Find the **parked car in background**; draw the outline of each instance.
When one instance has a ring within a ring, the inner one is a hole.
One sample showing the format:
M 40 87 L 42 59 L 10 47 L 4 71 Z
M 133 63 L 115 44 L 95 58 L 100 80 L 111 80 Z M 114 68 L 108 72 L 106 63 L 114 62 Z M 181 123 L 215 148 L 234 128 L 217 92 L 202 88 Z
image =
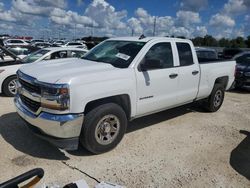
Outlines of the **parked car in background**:
M 216 50 L 209 48 L 199 47 L 195 47 L 196 52 L 197 56 L 197 57 L 201 59 L 201 58 L 208 59 L 218 59 L 218 55 L 216 51 Z
M 9 50 L 19 57 L 20 59 L 21 57 L 21 59 L 34 52 L 40 49 L 39 47 L 29 46 L 10 46 L 12 47 L 8 47 L 8 51 Z
M 235 61 L 221 61 L 200 64 L 193 45 L 190 40 L 162 37 L 122 37 L 108 39 L 91 50 L 80 59 L 73 61 L 71 59 L 57 60 L 43 66 L 42 62 L 23 66 L 17 71 L 19 87 L 18 92 L 14 99 L 17 112 L 28 124 L 27 124 L 37 135 L 59 147 L 70 150 L 76 150 L 80 144 L 93 153 L 98 154 L 112 150 L 122 139 L 126 131 L 128 121 L 143 116 L 186 104 L 201 100 L 202 106 L 211 112 L 218 111 L 223 102 L 225 90 L 229 89 L 234 80 Z
M 67 42 L 66 44 L 61 47 L 75 47 L 79 48 L 88 49 L 86 45 L 86 44 L 78 42 Z
M 17 77 L 16 76 L 16 72 L 22 65 L 41 61 L 46 60 L 45 63 L 49 62 L 49 60 L 57 59 L 62 58 L 78 58 L 83 56 L 87 51 L 88 50 L 83 49 L 68 47 L 63 48 L 61 47 L 47 48 L 41 49 L 29 55 L 22 59 L 19 58 L 13 53 L 7 49 L 1 47 L 2 50 L 7 54 L 12 57 L 12 60 L 5 62 L 0 62 L 0 93 L 2 92 L 7 96 L 13 96 L 16 94 L 17 88 L 16 81 Z
M 65 43 L 65 41 L 63 40 L 59 40 L 55 41 L 52 45 L 54 47 L 62 47 Z
M 4 41 L 4 45 L 7 46 L 15 46 L 19 45 L 20 46 L 22 45 L 25 46 L 30 44 L 25 41 L 21 39 L 8 39 Z
M 7 49 L 15 54 L 18 58 L 22 59 L 28 55 L 40 49 L 40 48 L 32 46 L 11 46 L 7 47 Z M 12 61 L 13 59 L 13 57 L 10 57 L 12 56 L 5 54 L 2 50 L 2 59 L 1 57 L 0 62 Z
M 225 48 L 223 51 L 223 58 L 226 59 L 232 59 L 235 55 L 240 53 L 244 51 L 243 50 L 239 48 Z
M 34 39 L 30 41 L 32 45 L 33 44 L 43 42 L 45 41 L 42 39 Z
M 51 47 L 51 44 L 47 42 L 37 42 L 33 44 L 35 46 L 39 48 L 44 48 Z
M 241 88 L 245 86 L 250 86 L 250 53 L 249 51 L 247 52 L 243 52 L 239 54 L 238 54 L 233 58 L 236 62 L 235 82 L 235 88 Z

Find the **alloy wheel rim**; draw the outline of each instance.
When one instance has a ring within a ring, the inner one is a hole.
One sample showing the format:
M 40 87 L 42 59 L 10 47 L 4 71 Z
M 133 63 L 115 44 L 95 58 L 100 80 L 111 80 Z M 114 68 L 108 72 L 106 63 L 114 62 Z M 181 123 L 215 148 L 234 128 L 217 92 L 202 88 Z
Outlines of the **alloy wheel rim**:
M 97 142 L 102 145 L 107 145 L 113 142 L 117 136 L 119 132 L 120 128 L 120 122 L 117 116 L 113 115 L 109 114 L 111 115 L 107 115 L 101 118 L 97 124 L 95 131 L 95 137 Z
M 215 93 L 214 102 L 214 106 L 217 107 L 221 105 L 223 95 L 221 90 L 219 90 Z
M 17 92 L 17 79 L 14 79 L 10 81 L 8 85 L 8 89 L 11 94 L 15 95 Z

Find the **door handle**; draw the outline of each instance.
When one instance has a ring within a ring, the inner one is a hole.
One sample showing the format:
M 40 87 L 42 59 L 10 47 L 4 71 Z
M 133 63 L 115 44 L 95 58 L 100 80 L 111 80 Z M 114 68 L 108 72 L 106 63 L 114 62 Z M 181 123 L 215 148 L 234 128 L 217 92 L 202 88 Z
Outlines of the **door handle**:
M 179 75 L 175 73 L 173 73 L 168 76 L 172 79 L 173 79 L 177 77 Z
M 194 75 L 198 74 L 200 72 L 196 70 L 195 70 L 191 73 Z

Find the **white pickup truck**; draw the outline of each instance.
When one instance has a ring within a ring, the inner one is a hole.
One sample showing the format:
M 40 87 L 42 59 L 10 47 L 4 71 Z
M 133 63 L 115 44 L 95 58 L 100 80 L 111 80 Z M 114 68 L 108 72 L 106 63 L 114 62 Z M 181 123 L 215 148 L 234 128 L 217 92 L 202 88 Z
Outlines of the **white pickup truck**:
M 224 91 L 230 88 L 234 80 L 235 61 L 215 61 L 207 63 L 198 61 L 194 46 L 190 40 L 156 37 L 137 38 L 133 37 L 107 39 L 87 53 L 82 59 L 68 60 L 57 60 L 52 63 L 39 63 L 22 66 L 17 73 L 18 77 L 18 93 L 14 100 L 18 114 L 27 122 L 29 127 L 40 137 L 49 141 L 58 147 L 68 150 L 73 150 L 78 148 L 79 143 L 91 152 L 97 154 L 109 151 L 115 147 L 121 140 L 126 131 L 127 122 L 136 118 L 168 109 L 201 100 L 204 107 L 211 112 L 215 112 L 221 107 L 224 97 Z

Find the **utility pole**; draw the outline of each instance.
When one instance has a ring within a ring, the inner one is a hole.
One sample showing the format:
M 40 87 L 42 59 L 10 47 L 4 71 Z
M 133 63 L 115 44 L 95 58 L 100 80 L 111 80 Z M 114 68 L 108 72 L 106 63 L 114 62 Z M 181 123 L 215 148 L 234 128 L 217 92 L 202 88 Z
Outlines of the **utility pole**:
M 131 36 L 134 36 L 134 29 L 132 28 Z
M 74 36 L 73 40 L 77 39 L 76 38 L 76 24 L 74 24 Z
M 153 36 L 155 36 L 156 26 L 156 17 L 154 17 L 154 23 L 153 32 Z

